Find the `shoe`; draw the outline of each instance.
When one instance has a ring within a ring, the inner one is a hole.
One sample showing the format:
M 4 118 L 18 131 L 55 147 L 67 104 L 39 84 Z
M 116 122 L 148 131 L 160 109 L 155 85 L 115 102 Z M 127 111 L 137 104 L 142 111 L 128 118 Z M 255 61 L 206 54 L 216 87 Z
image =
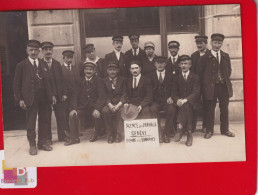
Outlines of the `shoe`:
M 163 143 L 163 136 L 160 135 L 159 138 L 159 143 Z
M 193 138 L 191 133 L 188 133 L 187 136 L 187 140 L 185 144 L 187 145 L 185 146 L 191 146 L 193 141 Z
M 208 139 L 212 137 L 212 132 L 206 132 L 204 136 L 205 139 Z
M 115 138 L 115 142 L 118 143 L 120 142 L 120 137 L 118 133 Z
M 110 136 L 108 136 L 107 141 L 109 144 L 113 143 L 114 141 L 114 139 L 112 135 Z
M 97 139 L 97 134 L 94 132 L 90 138 L 89 141 L 92 142 L 96 141 Z
M 52 141 L 50 140 L 46 140 L 46 144 L 51 145 L 52 145 Z
M 229 131 L 228 131 L 224 133 L 221 134 L 228 136 L 229 137 L 235 137 L 235 134 Z
M 166 133 L 163 138 L 164 143 L 170 143 L 170 139 L 168 135 L 167 137 Z
M 176 133 L 174 138 L 174 142 L 179 142 L 181 140 L 183 132 L 182 133 L 182 129 L 178 129 Z
M 37 150 L 36 146 L 30 146 L 29 153 L 31 155 L 37 155 Z
M 53 149 L 49 144 L 45 143 L 46 144 L 42 144 L 38 145 L 38 149 L 46 151 L 52 151 Z
M 67 142 L 64 143 L 64 146 L 67 146 L 80 143 L 80 139 L 78 138 L 74 138 L 76 139 L 71 139 Z

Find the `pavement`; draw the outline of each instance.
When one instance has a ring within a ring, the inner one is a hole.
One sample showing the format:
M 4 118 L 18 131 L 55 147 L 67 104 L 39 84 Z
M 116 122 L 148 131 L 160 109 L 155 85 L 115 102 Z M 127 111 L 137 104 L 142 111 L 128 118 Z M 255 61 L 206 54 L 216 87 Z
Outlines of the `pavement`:
M 71 166 L 105 165 L 142 164 L 178 163 L 216 162 L 237 161 L 246 161 L 245 148 L 245 130 L 243 121 L 237 123 L 230 123 L 230 130 L 235 133 L 236 137 L 232 138 L 220 134 L 219 125 L 215 125 L 214 135 L 209 139 L 204 139 L 203 137 L 204 133 L 197 129 L 197 131 L 193 133 L 193 144 L 190 148 L 185 145 L 186 137 L 184 135 L 180 142 L 174 142 L 172 138 L 170 143 L 163 143 L 158 146 L 160 147 L 152 148 L 141 147 L 135 148 L 127 148 L 124 142 L 109 144 L 107 143 L 105 135 L 101 137 L 95 142 L 89 142 L 89 138 L 93 130 L 91 129 L 82 130 L 81 143 L 69 146 L 64 146 L 64 142 L 58 142 L 56 128 L 54 127 L 52 131 L 53 133 L 53 151 L 48 152 L 46 151 L 38 150 L 38 155 L 33 156 L 29 155 L 29 146 L 26 135 L 26 130 L 6 131 L 4 133 L 5 166 L 10 168 L 15 167 L 26 167 Z

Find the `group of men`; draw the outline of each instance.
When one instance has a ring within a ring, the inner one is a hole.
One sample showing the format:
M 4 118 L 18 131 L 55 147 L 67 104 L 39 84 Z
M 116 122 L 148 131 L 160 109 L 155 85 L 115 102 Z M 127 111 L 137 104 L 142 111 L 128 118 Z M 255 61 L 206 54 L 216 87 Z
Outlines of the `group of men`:
M 40 42 L 36 40 L 29 40 L 26 49 L 28 57 L 16 66 L 14 81 L 14 96 L 20 107 L 26 111 L 27 135 L 30 146 L 29 152 L 32 156 L 37 154 L 37 148 L 47 151 L 52 151 L 51 115 L 53 109 L 55 114 L 59 141 L 64 141 L 65 146 L 80 143 L 79 130 L 85 121 L 86 115 L 90 115 L 94 122 L 94 131 L 90 138 L 90 142 L 96 141 L 100 135 L 107 134 L 107 143 L 120 142 L 123 136 L 123 120 L 158 118 L 159 142 L 169 143 L 172 136 L 175 142 L 179 142 L 184 134 L 187 134 L 186 146 L 191 146 L 193 141 L 192 133 L 196 128 L 198 111 L 203 108 L 203 126 L 204 136 L 207 140 L 213 135 L 214 127 L 214 116 L 217 98 L 219 102 L 221 123 L 220 128 L 221 134 L 231 137 L 236 136 L 229 131 L 228 112 L 229 99 L 233 92 L 230 80 L 231 66 L 229 55 L 220 49 L 223 43 L 224 35 L 216 33 L 211 35 L 211 50 L 207 49 L 208 37 L 204 35 L 195 36 L 195 40 L 198 50 L 191 55 L 177 55 L 181 44 L 177 41 L 170 41 L 167 46 L 171 56 L 168 58 L 155 55 L 155 44 L 151 42 L 144 43 L 144 50 L 139 47 L 139 35 L 134 34 L 129 36 L 132 48 L 125 53 L 121 51 L 123 44 L 123 36 L 112 36 L 114 51 L 105 55 L 104 59 L 97 57 L 94 44 L 87 44 L 84 49 L 86 58 L 80 67 L 72 64 L 74 51 L 70 50 L 63 51 L 63 64 L 53 59 L 54 44 L 50 42 Z M 38 115 L 38 142 L 36 146 L 36 135 L 35 128 Z M 161 116 L 165 112 L 165 128 L 161 127 Z M 39 60 L 40 47 L 44 57 Z

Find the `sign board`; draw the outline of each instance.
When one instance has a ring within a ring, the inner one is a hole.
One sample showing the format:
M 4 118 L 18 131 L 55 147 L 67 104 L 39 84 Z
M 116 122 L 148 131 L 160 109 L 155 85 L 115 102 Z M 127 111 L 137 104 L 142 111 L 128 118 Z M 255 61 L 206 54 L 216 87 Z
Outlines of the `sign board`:
M 151 146 L 158 147 L 159 145 L 159 139 L 158 126 L 157 119 L 139 119 L 141 120 L 125 121 L 124 122 L 125 141 L 126 147 L 138 147 Z

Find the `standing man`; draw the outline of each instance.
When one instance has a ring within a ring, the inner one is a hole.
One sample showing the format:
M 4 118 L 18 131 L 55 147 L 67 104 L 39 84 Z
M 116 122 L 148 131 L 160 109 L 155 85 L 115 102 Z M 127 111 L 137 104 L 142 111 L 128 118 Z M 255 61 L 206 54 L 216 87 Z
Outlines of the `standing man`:
M 119 122 L 121 119 L 121 109 L 123 105 L 126 101 L 126 79 L 118 75 L 118 64 L 115 62 L 110 62 L 107 67 L 107 71 L 108 77 L 107 77 L 103 79 L 104 85 L 104 90 L 105 96 L 107 99 L 105 105 L 102 110 L 102 113 L 105 124 L 105 128 L 107 132 L 107 139 L 108 143 L 113 143 L 115 139 L 116 143 L 120 142 L 121 136 L 121 127 L 119 127 Z M 113 118 L 117 119 L 114 122 Z
M 134 34 L 130 35 L 129 34 L 130 43 L 132 47 L 133 48 L 125 52 L 126 58 L 126 65 L 128 68 L 129 71 L 130 69 L 130 67 L 129 67 L 132 61 L 138 61 L 141 67 L 142 67 L 143 59 L 145 59 L 146 55 L 144 51 L 144 50 L 139 47 L 139 41 L 140 35 Z
M 228 108 L 229 104 L 229 98 L 233 96 L 233 92 L 232 85 L 230 80 L 231 70 L 231 64 L 229 55 L 221 50 L 221 47 L 223 43 L 224 38 L 223 34 L 216 33 L 211 35 L 211 51 L 207 51 L 205 55 L 201 59 L 202 70 L 201 72 L 202 78 L 202 82 L 204 98 L 207 103 L 206 115 L 207 117 L 207 129 L 206 133 L 204 137 L 207 139 L 211 138 L 214 132 L 214 126 L 215 110 L 217 99 L 219 100 L 220 114 L 220 133 L 229 137 L 234 137 L 235 135 L 231 132 L 229 130 Z
M 173 74 L 174 75 L 178 74 L 181 70 L 179 66 L 179 60 L 180 56 L 178 54 L 179 49 L 180 45 L 178 41 L 170 41 L 168 44 L 168 48 L 171 55 L 168 59 L 166 65 L 167 63 L 166 68 L 166 70 Z
M 42 50 L 43 54 L 43 59 L 48 65 L 51 74 L 53 79 L 54 87 L 56 90 L 56 94 L 57 92 L 56 98 L 57 102 L 56 103 L 53 107 L 55 114 L 57 126 L 58 138 L 59 141 L 65 141 L 66 136 L 65 133 L 65 122 L 64 124 L 65 116 L 65 107 L 64 102 L 66 101 L 67 97 L 67 92 L 64 84 L 62 70 L 61 65 L 59 62 L 52 58 L 54 44 L 51 42 L 42 42 L 41 45 Z M 52 142 L 51 123 L 50 122 L 47 135 L 48 137 L 47 142 L 52 145 Z M 51 122 L 52 111 L 52 107 L 49 107 L 49 119 Z
M 96 52 L 95 49 L 94 44 L 86 44 L 86 46 L 84 48 L 85 53 L 86 57 L 85 63 L 86 62 L 91 62 L 95 64 L 96 64 L 96 73 L 98 77 L 103 78 L 105 77 L 107 73 L 106 74 L 106 70 L 104 66 L 104 59 L 100 58 L 96 56 Z
M 143 58 L 142 65 L 142 74 L 144 75 L 148 75 L 148 74 L 156 71 L 155 62 L 154 58 L 156 57 L 155 52 L 154 54 L 155 50 L 155 44 L 152 42 L 146 42 L 144 45 L 144 50 L 146 54 L 145 58 Z
M 150 106 L 152 102 L 153 97 L 152 96 L 152 92 L 151 81 L 145 76 L 141 74 L 141 67 L 137 61 L 132 61 L 130 65 L 130 69 L 131 75 L 128 80 L 127 83 L 127 104 L 124 104 L 124 108 L 128 106 L 128 104 L 132 104 L 138 107 L 138 119 L 146 119 L 151 118 Z
M 153 102 L 150 107 L 153 118 L 157 118 L 158 119 L 160 143 L 165 142 L 165 143 L 169 143 L 170 141 L 169 136 L 169 132 L 173 127 L 173 120 L 171 117 L 172 114 L 170 105 L 174 102 L 173 101 L 171 97 L 172 79 L 172 73 L 169 72 L 165 70 L 166 62 L 166 58 L 162 56 L 158 56 L 154 58 L 155 63 L 156 71 L 149 74 L 148 77 L 151 80 L 153 92 Z M 166 111 L 166 117 L 165 128 L 166 129 L 162 130 L 161 125 L 159 114 L 160 111 Z
M 46 142 L 47 138 L 47 130 L 49 127 L 50 121 L 48 115 L 50 105 L 56 103 L 55 95 L 56 95 L 55 89 L 53 87 L 51 76 L 49 73 L 49 69 L 46 63 L 42 60 L 38 58 L 39 50 L 40 46 L 40 42 L 36 40 L 29 40 L 27 44 L 27 50 L 28 58 L 20 62 L 16 67 L 13 87 L 15 100 L 19 103 L 19 106 L 24 110 L 26 110 L 27 140 L 28 139 L 30 147 L 29 152 L 30 155 L 37 155 L 36 138 L 36 134 L 35 129 L 37 116 L 38 114 L 38 149 L 42 149 L 46 151 L 51 151 L 52 147 Z
M 104 67 L 105 71 L 107 66 L 110 62 L 116 62 L 119 66 L 119 72 L 118 74 L 126 78 L 128 77 L 128 71 L 125 64 L 126 62 L 125 55 L 121 50 L 123 43 L 123 36 L 113 36 L 112 39 L 113 43 L 112 43 L 114 47 L 114 51 L 105 55 L 105 69 Z
M 177 118 L 177 133 L 176 133 L 174 141 L 176 142 L 180 141 L 181 138 L 183 134 L 183 130 L 184 128 L 187 132 L 187 140 L 185 144 L 188 146 L 191 146 L 193 141 L 192 132 L 192 126 L 193 108 L 200 95 L 200 84 L 198 75 L 189 70 L 191 66 L 191 59 L 190 57 L 186 55 L 182 55 L 180 58 L 180 66 L 182 71 L 178 75 L 177 74 L 173 80 L 172 95 L 172 97 L 174 104 L 173 108 L 177 110 L 178 111 Z
M 95 125 L 95 129 L 90 139 L 91 142 L 96 140 L 99 133 L 102 122 L 101 117 L 101 111 L 103 107 L 105 102 L 105 98 L 103 94 L 103 85 L 102 80 L 95 75 L 96 71 L 96 65 L 91 62 L 86 62 L 82 65 L 81 74 L 82 77 L 77 80 L 75 85 L 73 91 L 70 104 L 70 115 L 69 113 L 70 121 L 70 132 L 71 130 L 70 140 L 64 144 L 66 146 L 74 144 L 80 143 L 79 134 L 79 121 L 84 123 L 84 119 L 87 112 L 91 114 L 94 119 Z
M 207 41 L 208 37 L 204 35 L 196 35 L 195 38 L 196 45 L 198 50 L 194 52 L 191 56 L 192 65 L 190 69 L 190 70 L 198 75 L 201 80 L 200 70 L 200 66 L 199 64 L 200 62 L 200 58 L 208 51 L 207 46 Z M 198 115 L 198 110 L 201 108 L 194 108 L 193 123 L 193 132 L 196 128 Z M 202 103 L 203 113 L 207 112 L 206 111 L 206 103 L 203 98 L 202 95 L 202 85 L 201 87 L 201 95 L 199 101 L 199 105 L 200 107 Z M 203 114 L 203 118 L 202 129 L 205 134 L 206 131 L 206 116 L 207 115 Z

